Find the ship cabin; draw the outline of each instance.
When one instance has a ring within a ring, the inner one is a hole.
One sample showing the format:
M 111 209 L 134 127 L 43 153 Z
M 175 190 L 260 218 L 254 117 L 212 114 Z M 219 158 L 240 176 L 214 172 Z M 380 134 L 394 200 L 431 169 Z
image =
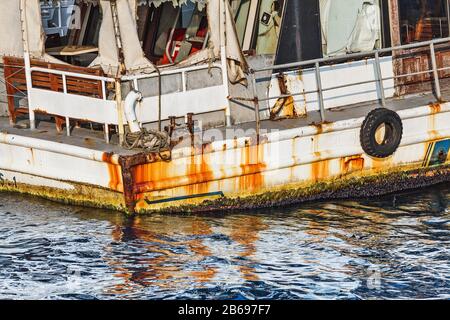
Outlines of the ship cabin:
M 258 138 L 262 130 L 278 130 L 327 123 L 364 116 L 375 107 L 382 106 L 400 109 L 435 101 L 443 101 L 449 97 L 450 57 L 449 24 L 450 0 L 132 0 L 2 0 L 0 4 L 1 25 L 0 42 L 1 69 L 0 102 L 1 128 L 12 132 L 45 137 L 67 143 L 82 144 L 88 138 L 107 150 L 126 144 L 127 133 L 136 126 L 172 135 L 179 129 L 186 126 L 191 133 L 213 128 L 222 129 L 236 127 L 255 132 Z M 131 92 L 139 92 L 139 98 L 126 100 Z

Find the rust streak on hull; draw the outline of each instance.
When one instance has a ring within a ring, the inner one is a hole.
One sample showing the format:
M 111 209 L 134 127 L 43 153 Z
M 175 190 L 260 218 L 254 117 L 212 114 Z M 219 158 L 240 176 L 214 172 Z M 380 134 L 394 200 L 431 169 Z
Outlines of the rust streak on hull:
M 104 153 L 102 159 L 107 165 L 110 179 L 109 186 L 111 189 L 117 191 L 122 192 L 124 191 L 122 178 L 122 174 L 120 166 L 112 163 L 111 159 L 113 155 L 114 154 L 108 153 Z

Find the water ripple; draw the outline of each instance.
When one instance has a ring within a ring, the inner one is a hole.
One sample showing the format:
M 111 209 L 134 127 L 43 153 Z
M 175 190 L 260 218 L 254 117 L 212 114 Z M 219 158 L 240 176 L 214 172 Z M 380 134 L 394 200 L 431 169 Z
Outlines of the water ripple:
M 235 214 L 220 214 L 196 216 L 153 216 L 130 219 L 113 212 L 64 206 L 19 195 L 0 194 L 0 299 L 183 299 L 362 299 L 417 298 L 421 299 L 450 298 L 450 186 L 443 185 L 430 189 L 370 199 L 314 203 L 301 206 Z

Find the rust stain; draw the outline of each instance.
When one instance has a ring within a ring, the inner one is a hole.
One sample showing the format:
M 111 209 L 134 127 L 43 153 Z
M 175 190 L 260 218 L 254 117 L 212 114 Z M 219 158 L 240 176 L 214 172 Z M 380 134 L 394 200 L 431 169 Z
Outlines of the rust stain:
M 188 195 L 202 194 L 207 193 L 210 191 L 209 184 L 210 181 L 214 180 L 214 175 L 213 171 L 210 167 L 209 163 L 210 155 L 208 154 L 202 154 L 199 156 L 195 156 L 190 158 L 190 162 L 188 165 L 187 170 L 189 182 L 189 185 L 185 187 L 185 190 Z
M 347 174 L 359 171 L 362 171 L 364 168 L 364 158 L 360 155 L 356 155 L 358 156 L 347 157 L 341 158 L 341 170 L 342 174 Z
M 317 129 L 317 134 L 322 134 L 324 130 L 323 125 L 324 124 L 314 124 L 314 125 Z
M 211 161 L 211 153 L 204 153 L 192 156 L 186 159 L 186 164 L 181 165 L 175 162 L 164 162 L 160 161 L 136 166 L 132 168 L 134 185 L 134 192 L 136 195 L 152 191 L 165 190 L 177 187 L 183 187 L 185 195 L 192 195 L 208 193 L 214 191 L 213 187 L 220 178 L 215 176 L 215 172 L 220 172 L 231 169 L 227 163 L 212 166 Z M 240 190 L 245 191 L 253 191 L 261 189 L 264 184 L 264 179 L 262 173 L 266 167 L 264 163 L 263 146 L 254 144 L 248 139 L 243 148 L 235 149 L 237 154 L 240 154 L 240 164 L 235 168 Z
M 32 161 L 28 161 L 30 164 L 35 162 L 35 158 L 34 149 L 32 148 L 30 148 L 31 160 Z
M 329 178 L 329 160 L 325 160 L 323 161 L 315 162 L 311 164 L 311 179 L 315 181 L 322 180 Z
M 48 112 L 44 110 L 39 109 L 35 109 L 34 112 L 37 113 L 44 114 L 48 114 Z
M 108 166 L 109 175 L 110 179 L 109 186 L 112 189 L 117 191 L 122 192 L 124 191 L 123 187 L 122 178 L 122 174 L 120 166 L 112 163 L 112 158 L 113 154 L 111 153 L 104 153 L 102 157 L 102 161 L 105 162 Z
M 289 95 L 289 96 L 278 99 L 275 104 L 270 111 L 270 119 L 273 120 L 293 118 L 297 117 L 297 114 L 295 108 L 294 102 L 294 98 L 290 94 L 287 84 L 288 80 L 284 74 L 280 73 L 277 77 L 278 84 L 280 91 L 281 95 Z
M 439 103 L 430 103 L 429 105 L 430 111 L 431 109 L 432 114 L 436 114 L 441 112 L 441 104 Z
M 241 157 L 241 162 L 240 166 L 242 174 L 239 178 L 238 182 L 240 190 L 245 191 L 247 190 L 252 191 L 258 190 L 262 188 L 264 184 L 264 178 L 262 174 L 266 167 L 263 158 L 263 148 L 259 145 L 247 145 L 247 143 L 242 152 Z
M 303 71 L 304 70 L 300 69 L 297 71 L 297 79 L 302 82 L 303 82 Z
M 432 114 L 427 117 L 428 121 L 428 133 L 431 137 L 440 135 L 439 134 L 439 133 L 436 129 L 436 121 L 435 116 L 441 112 L 441 104 L 439 103 L 430 103 L 429 106 L 431 113 Z

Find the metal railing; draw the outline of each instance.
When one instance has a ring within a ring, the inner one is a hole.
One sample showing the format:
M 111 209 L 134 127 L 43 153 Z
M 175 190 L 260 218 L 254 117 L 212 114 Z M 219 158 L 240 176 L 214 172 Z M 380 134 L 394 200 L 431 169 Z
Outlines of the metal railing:
M 107 96 L 106 83 L 114 83 L 115 79 L 107 77 L 83 74 L 65 71 L 56 70 L 43 68 L 39 67 L 30 67 L 30 73 L 37 72 L 52 74 L 62 76 L 62 85 L 63 93 L 68 95 L 67 77 L 71 77 L 76 78 L 97 81 L 101 81 L 102 96 L 102 100 L 107 100 Z M 71 136 L 70 127 L 70 118 L 67 116 L 65 117 L 66 123 L 67 136 Z M 105 140 L 109 143 L 109 124 L 105 123 Z M 33 88 L 33 83 L 30 83 L 30 88 L 34 89 Z M 34 111 L 30 109 L 30 113 Z M 29 96 L 32 93 L 28 93 Z
M 326 121 L 324 98 L 324 92 L 339 89 L 360 85 L 372 83 L 378 83 L 379 87 L 379 99 L 382 106 L 386 105 L 384 81 L 397 79 L 424 74 L 432 74 L 434 87 L 434 92 L 438 101 L 442 101 L 441 89 L 439 75 L 440 71 L 450 70 L 450 66 L 446 67 L 438 68 L 436 57 L 436 51 L 435 46 L 441 44 L 450 43 L 450 37 L 446 38 L 429 41 L 379 49 L 367 52 L 348 54 L 344 56 L 331 57 L 264 67 L 250 70 L 250 80 L 253 88 L 253 99 L 239 98 L 231 98 L 237 100 L 245 100 L 254 102 L 256 128 L 257 134 L 259 137 L 260 127 L 260 108 L 259 103 L 263 101 L 268 101 L 277 99 L 317 93 L 318 97 L 318 101 L 322 124 Z M 263 98 L 259 98 L 257 90 L 257 79 L 256 74 L 267 71 L 293 69 L 313 65 L 317 89 L 303 92 L 284 94 Z M 345 58 L 346 61 L 354 59 L 368 58 L 374 56 L 375 72 L 375 79 L 371 80 L 355 82 L 331 87 L 323 88 L 321 76 L 321 70 L 320 65 L 324 63 L 342 62 Z M 429 46 L 431 61 L 431 69 L 386 77 L 383 77 L 381 69 L 380 56 L 385 53 L 392 53 L 399 50 L 405 50 L 421 48 Z
M 158 129 L 161 131 L 162 114 L 161 107 L 162 96 L 174 93 L 185 93 L 194 90 L 189 90 L 188 87 L 187 74 L 191 72 L 203 70 L 209 70 L 213 68 L 217 68 L 221 70 L 222 80 L 221 86 L 226 86 L 225 92 L 226 90 L 228 93 L 228 75 L 226 63 L 224 63 L 224 54 L 222 52 L 221 63 L 215 63 L 184 67 L 179 69 L 161 70 L 157 69 L 157 73 L 132 75 L 126 75 L 121 77 L 121 81 L 132 81 L 134 90 L 140 91 L 139 84 L 139 80 L 156 78 L 159 80 L 158 105 Z M 169 93 L 162 93 L 162 78 L 171 75 L 181 75 L 181 91 L 176 91 Z M 231 122 L 231 112 L 229 106 L 228 106 L 223 109 L 225 113 L 226 123 L 228 127 Z M 210 110 L 214 112 L 218 110 Z
M 210 69 L 211 68 L 220 68 L 222 71 L 222 65 L 217 63 L 213 63 L 212 65 L 205 65 L 193 66 L 179 69 L 163 70 L 160 71 L 160 74 L 156 73 L 131 75 L 122 76 L 121 79 L 123 81 L 133 81 L 133 86 L 135 90 L 139 90 L 139 80 L 155 78 L 167 76 L 172 75 L 181 75 L 182 81 L 182 91 L 180 92 L 185 92 L 189 91 L 187 87 L 187 79 L 186 74 L 190 72 Z

